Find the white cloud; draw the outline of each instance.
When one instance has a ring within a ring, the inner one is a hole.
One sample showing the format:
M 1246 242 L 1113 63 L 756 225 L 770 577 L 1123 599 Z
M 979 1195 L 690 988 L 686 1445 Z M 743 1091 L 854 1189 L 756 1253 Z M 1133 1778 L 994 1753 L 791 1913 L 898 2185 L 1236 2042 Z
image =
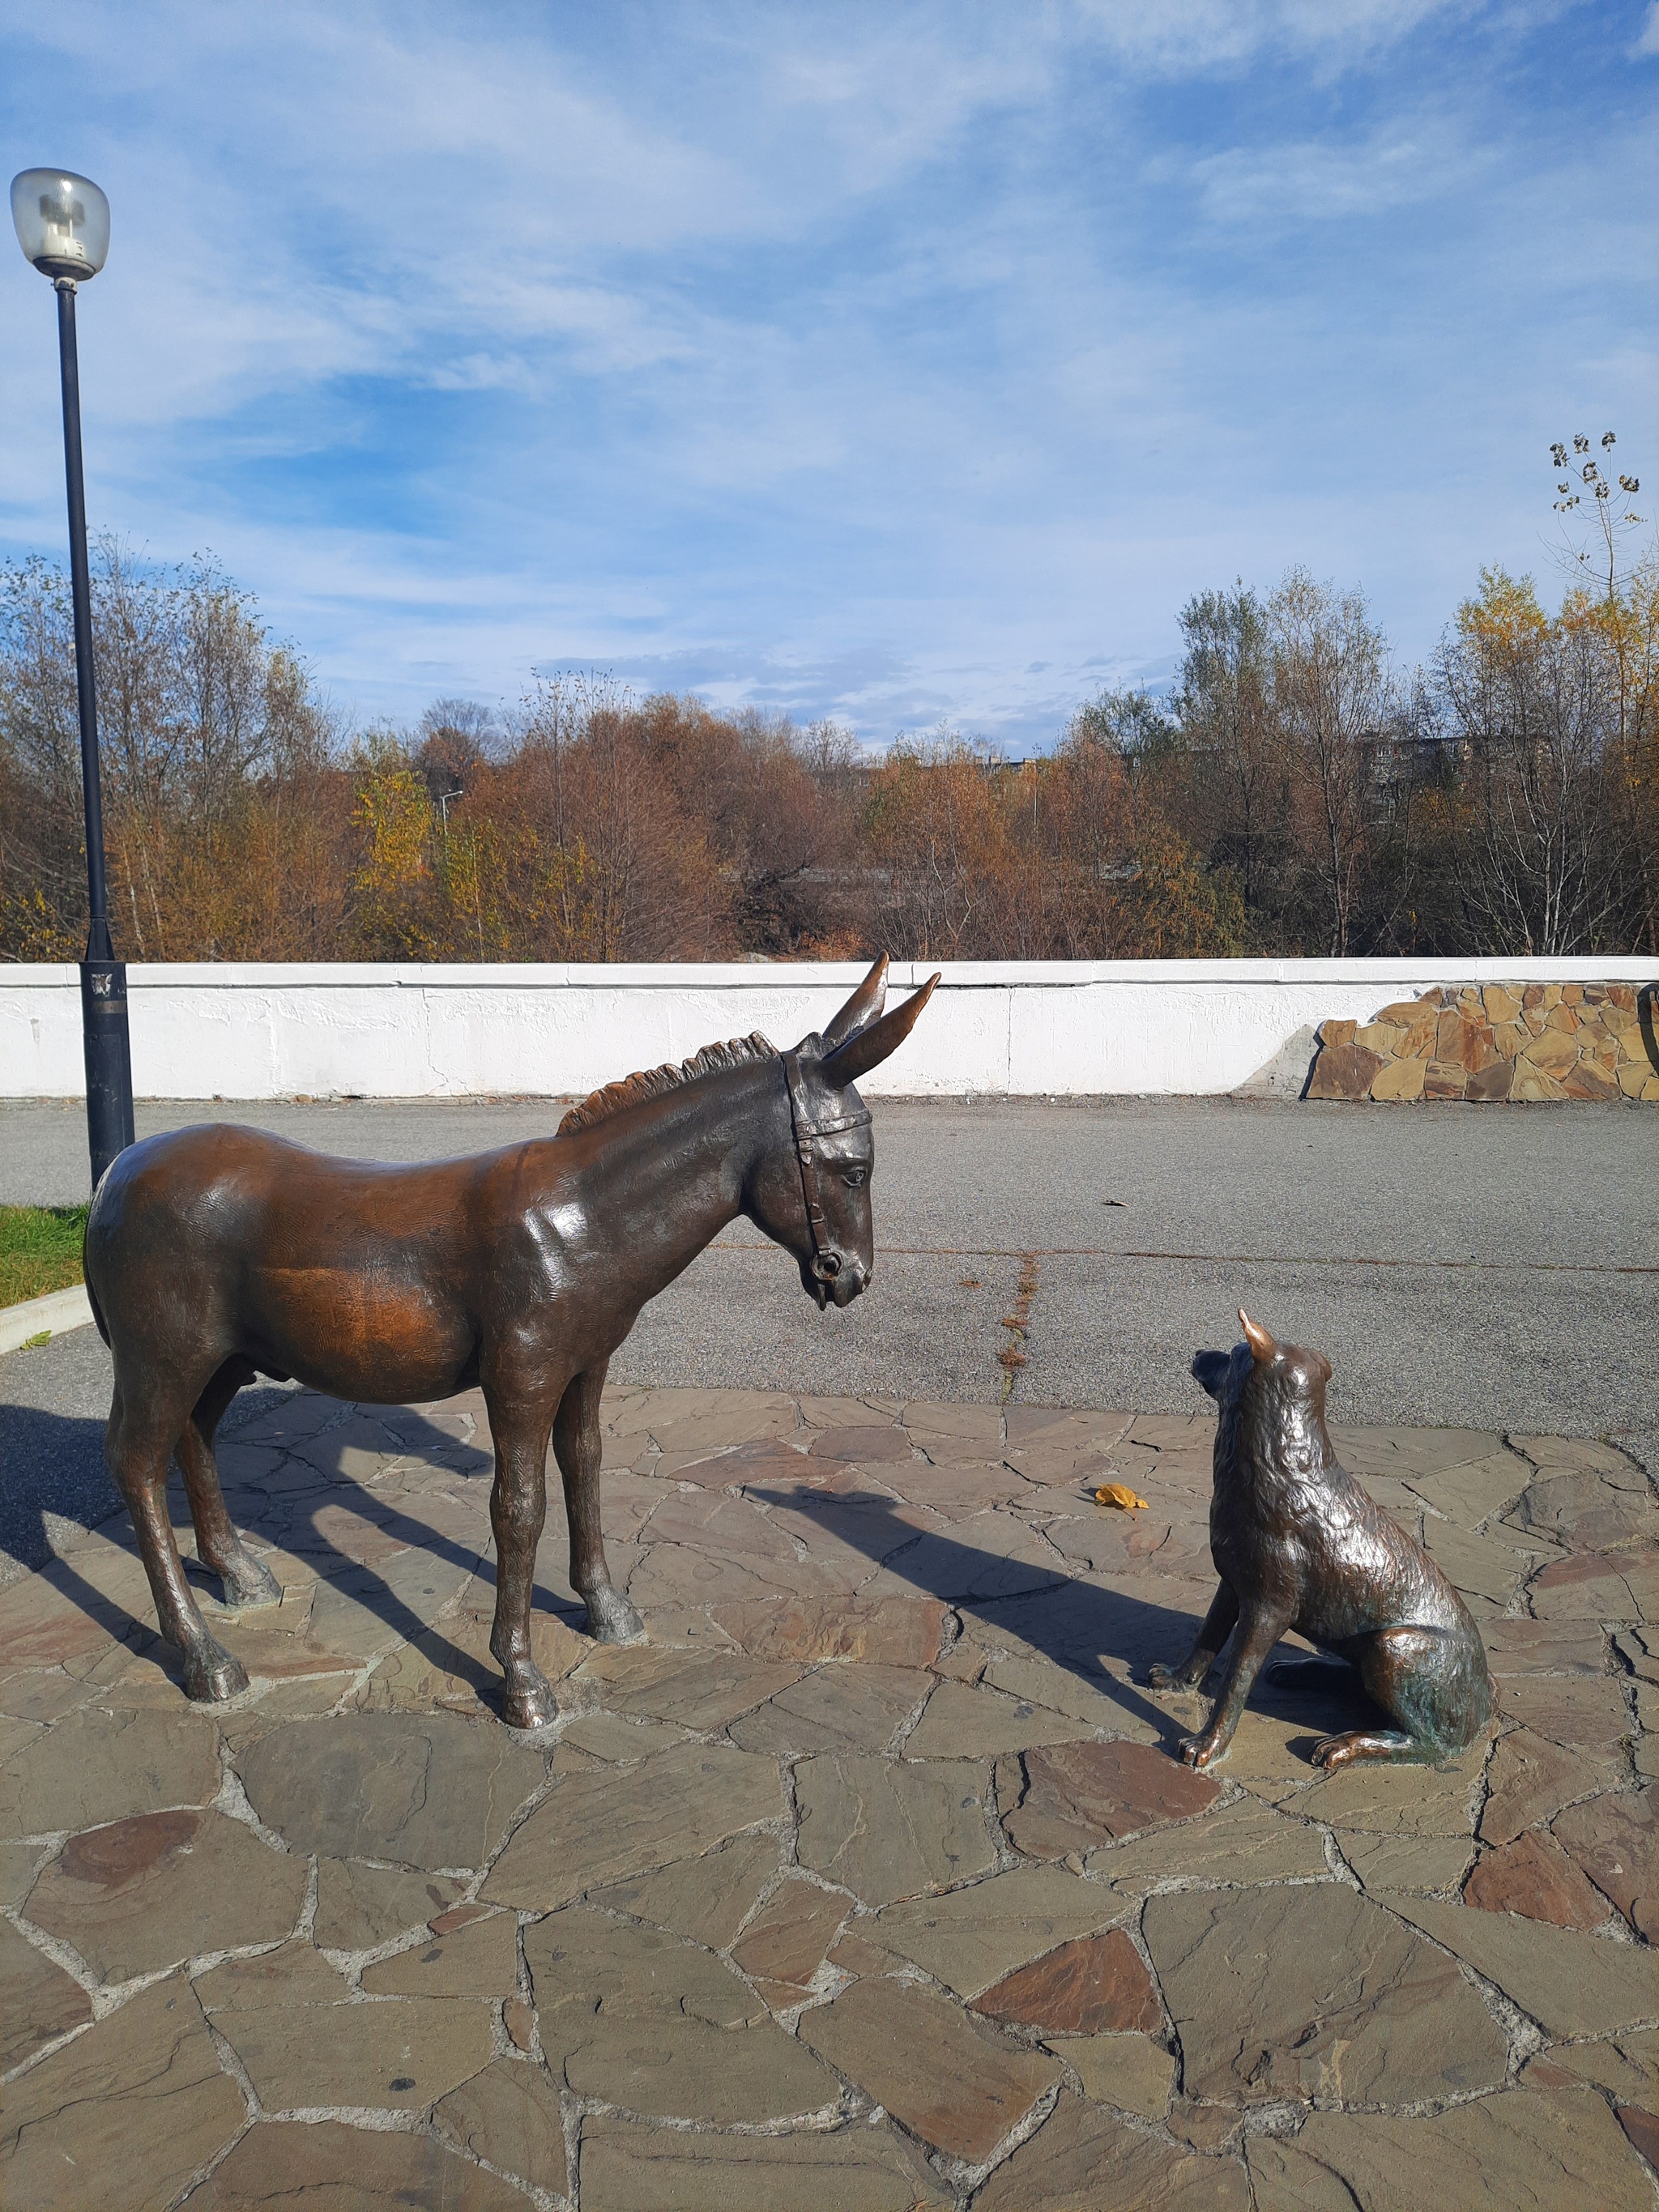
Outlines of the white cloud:
M 1445 199 L 1452 192 L 1471 189 L 1495 159 L 1493 149 L 1476 147 L 1440 118 L 1417 116 L 1360 139 L 1305 139 L 1223 151 L 1184 166 L 1182 173 L 1196 186 L 1204 211 L 1215 223 L 1264 228 L 1298 227 L 1380 215 L 1399 207 Z M 1176 172 L 1166 160 L 1158 172 L 1167 178 Z
M 1523 40 L 1528 17 L 1447 0 L 1211 0 L 992 9 L 733 7 L 686 31 L 670 9 L 635 36 L 630 10 L 206 9 L 158 2 L 141 17 L 112 4 L 63 12 L 56 52 L 15 5 L 13 137 L 45 112 L 82 118 L 64 153 L 112 190 L 115 253 L 82 307 L 88 454 L 97 514 L 167 556 L 211 544 L 349 700 L 412 714 L 432 690 L 514 697 L 533 665 L 580 660 L 856 720 L 874 736 L 951 714 L 972 728 L 1033 731 L 1111 672 L 1164 672 L 1187 592 L 1239 572 L 1271 580 L 1292 558 L 1372 583 L 1408 649 L 1427 643 L 1461 576 L 1536 530 L 1515 456 L 1584 412 L 1632 421 L 1642 366 L 1612 337 L 1649 245 L 1640 148 L 1510 106 L 1501 73 L 1436 64 L 1437 39 Z M 55 547 L 62 527 L 49 295 L 17 261 L 0 350 L 0 409 L 18 429 L 0 465 L 0 536 Z M 1404 453 L 1450 446 L 1435 495 L 1401 489 Z M 1371 218 L 1358 255 L 1334 218 Z

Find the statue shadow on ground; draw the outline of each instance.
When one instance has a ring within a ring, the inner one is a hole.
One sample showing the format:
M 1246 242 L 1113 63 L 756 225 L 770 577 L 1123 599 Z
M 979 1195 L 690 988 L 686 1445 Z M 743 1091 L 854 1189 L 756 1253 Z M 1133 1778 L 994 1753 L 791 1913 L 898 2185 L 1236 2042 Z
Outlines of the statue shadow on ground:
M 1170 1746 L 1198 1717 L 1194 1699 L 1156 1700 L 1137 1686 L 1150 1662 L 1179 1660 L 1190 1647 L 1208 1590 L 1190 1612 L 1067 1571 L 1057 1564 L 1051 1575 L 939 1530 L 918 1532 L 886 1492 L 837 1492 L 832 1500 L 807 1487 L 744 1486 L 753 1502 L 805 1519 L 833 1516 L 836 1534 L 896 1581 L 994 1628 L 1069 1673 Z M 226 1497 L 234 1521 L 256 1540 L 315 1563 L 316 1574 L 499 1711 L 502 1679 L 493 1662 L 465 1652 L 404 1601 L 387 1575 L 402 1560 L 428 1559 L 494 1591 L 494 1554 L 476 1552 L 343 1472 L 324 1430 L 305 1439 L 319 1488 L 296 1497 L 226 1480 Z M 58 1589 L 112 1637 L 179 1680 L 179 1656 L 149 1625 L 99 1589 L 53 1548 L 52 1524 L 106 1528 L 136 1561 L 138 1551 L 126 1510 L 111 1485 L 100 1500 L 89 1470 L 102 1464 L 103 1422 L 31 1408 L 0 1407 L 0 1463 L 4 1464 L 10 1534 Z M 1301 1686 L 1259 1682 L 1251 1708 L 1309 1727 L 1291 1748 L 1309 1752 L 1320 1735 L 1373 1723 L 1376 1711 L 1352 1675 L 1352 1690 L 1328 1678 Z M 407 1457 L 441 1465 L 462 1483 L 489 1479 L 493 1457 L 401 1408 L 397 1430 Z M 356 1559 L 317 1525 L 325 1506 L 355 1507 L 386 1538 L 409 1548 L 370 1566 Z M 274 1388 L 246 1391 L 221 1437 L 228 1457 L 242 1430 L 276 1412 L 296 1394 Z M 191 1555 L 185 1569 L 233 1651 L 237 1620 L 258 1621 L 260 1613 L 226 1613 L 216 1604 L 219 1580 Z M 574 1594 L 537 1582 L 532 1606 L 580 1629 L 586 1612 Z M 563 1543 L 563 1516 L 556 1469 L 550 1467 L 548 1543 Z M 168 1493 L 182 1531 L 188 1524 L 177 1468 Z M 1101 1661 L 1116 1661 L 1133 1679 L 1109 1670 Z
M 1105 1583 L 1057 1564 L 1051 1573 L 982 1549 L 945 1530 L 921 1532 L 900 1516 L 892 1497 L 878 1492 L 840 1493 L 829 1501 L 806 1489 L 751 1487 L 747 1495 L 810 1523 L 816 1507 L 834 1522 L 836 1536 L 865 1552 L 893 1580 L 942 1601 L 988 1629 L 1006 1628 L 1012 1651 L 1026 1646 L 1121 1710 L 1127 1718 L 1152 1729 L 1167 1748 L 1198 1723 L 1204 1702 L 1190 1694 L 1156 1698 L 1139 1686 L 1150 1663 L 1179 1662 L 1190 1650 L 1212 1587 L 1194 1584 L 1194 1607 L 1189 1611 L 1121 1587 L 1135 1570 Z M 1351 1670 L 1321 1671 L 1318 1683 L 1258 1683 L 1251 1709 L 1310 1729 L 1290 1747 L 1305 1755 L 1322 1735 L 1377 1722 L 1381 1717 Z
M 356 1602 L 498 1709 L 502 1680 L 493 1662 L 465 1652 L 406 1602 L 388 1577 L 403 1560 L 425 1559 L 453 1568 L 494 1595 L 495 1559 L 440 1530 L 344 1472 L 324 1431 L 285 1444 L 289 1452 L 302 1441 L 316 1469 L 317 1490 L 294 1496 L 287 1486 L 268 1492 L 225 1473 L 223 1489 L 232 1519 L 259 1553 L 270 1546 L 313 1566 L 318 1578 Z M 0 1454 L 8 1493 L 8 1535 L 16 1555 L 114 1638 L 181 1681 L 182 1657 L 153 1627 L 89 1582 L 55 1547 L 69 1529 L 103 1528 L 137 1563 L 139 1551 L 127 1509 L 106 1476 L 101 1498 L 93 1474 L 102 1467 L 104 1421 L 12 1405 L 0 1409 Z M 489 1479 L 492 1455 L 466 1444 L 401 1407 L 396 1430 L 405 1456 L 441 1465 L 461 1483 Z M 216 1632 L 234 1652 L 237 1621 L 258 1622 L 260 1609 L 237 1613 L 219 1606 L 220 1578 L 195 1559 L 180 1476 L 175 1464 L 169 1473 L 169 1504 L 180 1535 L 185 1569 Z M 388 1540 L 409 1547 L 370 1566 L 360 1561 L 319 1527 L 319 1514 L 331 1505 L 356 1510 Z M 246 1428 L 275 1413 L 300 1394 L 273 1387 L 245 1391 L 220 1433 L 222 1453 L 229 1460 Z M 586 1617 L 580 1601 L 538 1580 L 532 1607 L 578 1627 Z M 563 1520 L 556 1469 L 550 1468 L 550 1540 L 562 1542 Z

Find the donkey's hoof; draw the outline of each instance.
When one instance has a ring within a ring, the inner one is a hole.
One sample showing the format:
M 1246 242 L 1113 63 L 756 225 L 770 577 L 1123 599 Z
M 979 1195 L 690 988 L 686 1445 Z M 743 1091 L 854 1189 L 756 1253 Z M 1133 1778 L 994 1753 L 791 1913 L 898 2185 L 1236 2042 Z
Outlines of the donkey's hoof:
M 586 1601 L 589 1634 L 600 1643 L 628 1642 L 642 1636 L 645 1629 L 639 1614 L 623 1595 L 609 1583 L 588 1592 Z
M 228 1609 L 241 1609 L 282 1604 L 283 1587 L 268 1567 L 246 1552 L 221 1571 L 222 1601 Z
M 538 1674 L 533 1680 L 507 1686 L 503 1694 L 502 1717 L 507 1726 L 520 1729 L 538 1729 L 547 1727 L 557 1719 L 559 1709 L 553 1687 Z
M 248 1677 L 240 1660 L 211 1641 L 186 1653 L 182 1676 L 185 1692 L 194 1701 L 221 1702 L 240 1695 L 249 1687 Z

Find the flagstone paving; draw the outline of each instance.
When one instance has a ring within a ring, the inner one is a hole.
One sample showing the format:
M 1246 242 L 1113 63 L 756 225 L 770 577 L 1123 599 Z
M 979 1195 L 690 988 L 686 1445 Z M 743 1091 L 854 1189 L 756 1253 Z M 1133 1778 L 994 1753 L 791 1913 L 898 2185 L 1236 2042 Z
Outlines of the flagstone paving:
M 565 1577 L 556 1505 L 539 1557 L 536 1645 L 562 1705 L 554 1727 L 526 1738 L 495 1719 L 487 1439 L 477 1396 L 429 1407 L 345 1407 L 297 1392 L 270 1397 L 221 1452 L 230 1509 L 283 1587 L 280 1605 L 223 1615 L 210 1577 L 189 1571 L 253 1687 L 216 1711 L 184 1700 L 124 1519 L 64 1536 L 58 1558 L 0 1596 L 0 2191 L 28 2212 L 226 2212 L 276 2203 L 583 2212 L 1071 2212 L 1097 2204 L 1182 2212 L 1649 2208 L 1659 2203 L 1659 1497 L 1644 1468 L 1607 1443 L 1468 1431 L 1339 1431 L 1344 1461 L 1439 1557 L 1484 1626 L 1500 1705 L 1490 1737 L 1447 1768 L 1312 1769 L 1311 1745 L 1364 1711 L 1327 1679 L 1262 1687 L 1224 1765 L 1200 1778 L 1170 1756 L 1200 1703 L 1143 1687 L 1147 1662 L 1181 1655 L 1209 1597 L 1207 1418 L 625 1389 L 606 1396 L 605 1511 L 613 1571 L 646 1620 L 644 1643 L 594 1647 Z M 1107 1511 L 1093 1488 L 1127 1483 L 1149 1510 Z

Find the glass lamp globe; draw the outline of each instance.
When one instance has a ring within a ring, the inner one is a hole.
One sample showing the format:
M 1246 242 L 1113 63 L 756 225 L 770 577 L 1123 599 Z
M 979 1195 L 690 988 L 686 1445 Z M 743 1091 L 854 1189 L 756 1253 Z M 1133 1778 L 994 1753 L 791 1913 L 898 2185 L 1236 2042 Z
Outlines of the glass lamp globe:
M 84 280 L 100 272 L 106 258 L 110 232 L 110 207 L 105 193 L 90 179 L 64 169 L 33 168 L 19 173 L 11 184 L 11 204 L 15 227 L 25 257 L 38 270 L 53 279 Z

